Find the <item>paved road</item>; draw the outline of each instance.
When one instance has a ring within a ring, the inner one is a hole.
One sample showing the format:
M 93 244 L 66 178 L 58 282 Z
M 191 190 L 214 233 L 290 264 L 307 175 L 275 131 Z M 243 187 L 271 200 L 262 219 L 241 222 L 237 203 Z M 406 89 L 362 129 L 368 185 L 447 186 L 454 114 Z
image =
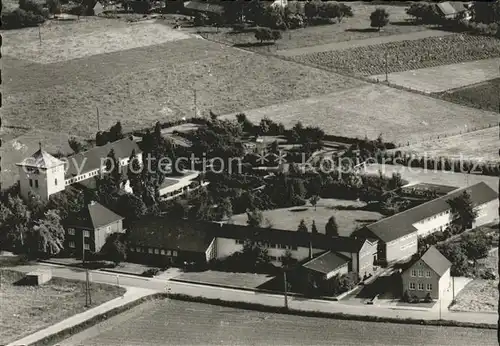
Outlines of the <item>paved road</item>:
M 436 30 L 424 30 L 426 31 L 421 31 L 395 35 L 383 36 L 376 37 L 365 39 L 338 42 L 314 46 L 290 49 L 286 50 L 280 50 L 276 51 L 276 55 L 287 56 L 291 56 L 304 55 L 308 54 L 353 48 L 395 42 L 410 40 L 416 40 L 430 37 L 443 36 L 452 34 L 454 33 Z
M 166 300 L 152 302 L 148 302 L 61 342 L 60 346 L 79 345 L 91 346 L 104 345 L 110 346 L 147 345 L 480 345 L 496 345 L 496 331 L 464 328 L 449 328 L 426 326 L 405 325 L 337 320 L 265 313 L 220 307 L 197 303 Z

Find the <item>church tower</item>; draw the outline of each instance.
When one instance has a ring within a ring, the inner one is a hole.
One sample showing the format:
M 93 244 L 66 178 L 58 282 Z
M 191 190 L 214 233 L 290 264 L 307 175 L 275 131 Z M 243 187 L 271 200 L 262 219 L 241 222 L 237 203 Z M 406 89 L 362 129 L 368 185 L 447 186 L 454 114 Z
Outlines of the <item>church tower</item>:
M 44 151 L 40 142 L 39 145 L 39 150 L 32 155 L 32 156 L 25 159 L 20 163 L 16 164 L 19 168 L 20 192 L 22 198 L 27 199 L 30 192 L 40 196 L 42 200 L 47 201 L 51 195 L 59 192 L 65 190 L 65 163 Z

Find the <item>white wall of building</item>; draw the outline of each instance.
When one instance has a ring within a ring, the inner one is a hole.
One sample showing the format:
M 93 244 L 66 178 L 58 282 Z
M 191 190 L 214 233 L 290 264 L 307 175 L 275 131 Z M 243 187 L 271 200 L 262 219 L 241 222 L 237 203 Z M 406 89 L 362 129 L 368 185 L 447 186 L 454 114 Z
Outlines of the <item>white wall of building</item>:
M 19 171 L 20 191 L 23 198 L 28 198 L 30 192 L 40 196 L 43 200 L 47 200 L 52 195 L 65 189 L 64 168 L 64 164 L 63 164 L 47 169 L 48 170 L 42 169 L 19 166 Z
M 443 231 L 449 225 L 452 220 L 450 210 L 442 213 L 438 214 L 414 224 L 413 225 L 418 231 L 418 236 L 421 237 L 425 236 L 438 231 Z

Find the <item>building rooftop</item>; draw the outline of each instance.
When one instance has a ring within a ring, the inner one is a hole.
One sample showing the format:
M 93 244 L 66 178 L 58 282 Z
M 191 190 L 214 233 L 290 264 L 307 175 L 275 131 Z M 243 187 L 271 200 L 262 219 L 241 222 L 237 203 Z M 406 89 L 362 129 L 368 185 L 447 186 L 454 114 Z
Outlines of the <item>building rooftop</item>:
M 114 222 L 125 219 L 123 217 L 113 212 L 97 202 L 92 202 L 79 214 L 70 216 L 67 222 L 68 226 L 77 226 L 86 228 L 91 229 L 96 229 L 100 227 L 106 226 Z
M 328 251 L 312 259 L 301 265 L 306 268 L 323 274 L 327 274 L 337 269 L 342 266 L 346 265 L 350 260 L 349 258 L 340 254 L 330 251 Z
M 410 190 L 427 191 L 431 191 L 436 193 L 439 195 L 444 195 L 449 193 L 457 189 L 458 189 L 458 187 L 443 185 L 434 184 L 426 183 L 418 183 L 416 184 L 403 186 L 402 189 L 407 191 Z
M 213 239 L 213 236 L 206 227 L 211 227 L 210 223 L 205 223 L 182 220 L 173 220 L 169 218 L 160 217 L 137 221 L 128 228 L 128 239 L 130 243 L 139 246 L 170 249 L 177 249 L 182 251 L 201 252 L 205 252 L 207 248 Z
M 59 166 L 64 164 L 64 162 L 56 158 L 48 153 L 42 149 L 40 143 L 40 149 L 30 156 L 31 157 L 26 158 L 21 162 L 16 165 L 20 166 L 47 169 L 54 167 Z
M 451 262 L 443 255 L 432 245 L 422 256 L 422 257 L 414 261 L 421 260 L 431 268 L 437 275 L 442 276 L 451 266 Z M 410 266 L 407 270 L 411 267 Z
M 67 158 L 68 164 L 66 171 L 66 178 L 68 178 L 91 171 L 101 168 L 101 160 L 107 157 L 111 150 L 113 150 L 117 159 L 119 160 L 129 158 L 135 149 L 136 154 L 142 153 L 136 142 L 127 137 L 117 141 L 109 143 L 105 145 L 96 147 L 84 152 L 73 155 Z
M 460 195 L 466 190 L 471 196 L 471 201 L 476 205 L 480 205 L 498 198 L 498 193 L 483 182 L 481 182 L 472 186 L 460 189 L 453 192 L 397 214 L 386 218 L 364 227 L 386 243 L 406 235 L 417 231 L 417 229 L 412 225 L 432 216 L 449 210 L 448 201 Z

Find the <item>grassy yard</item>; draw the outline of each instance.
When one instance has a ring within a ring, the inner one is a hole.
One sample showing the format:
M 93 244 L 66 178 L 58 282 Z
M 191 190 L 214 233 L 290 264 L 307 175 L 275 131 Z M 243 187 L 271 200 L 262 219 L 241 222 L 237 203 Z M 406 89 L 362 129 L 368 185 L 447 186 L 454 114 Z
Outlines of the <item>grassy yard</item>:
M 496 312 L 498 309 L 499 291 L 498 290 L 499 280 L 494 280 L 474 279 L 457 295 L 455 304 L 449 309 L 456 311 L 468 311 L 491 312 Z M 488 257 L 478 261 L 480 267 L 489 268 L 496 274 L 498 271 L 498 247 L 493 251 L 491 251 Z
M 335 216 L 339 231 L 340 236 L 349 236 L 356 228 L 369 223 L 372 223 L 382 218 L 381 213 L 363 210 L 365 203 L 361 202 L 332 199 L 321 199 L 318 203 L 316 209 L 310 206 L 286 208 L 263 211 L 263 215 L 264 219 L 268 219 L 274 228 L 295 231 L 303 218 L 310 232 L 313 219 L 320 233 L 324 233 L 326 223 L 331 216 Z M 247 221 L 247 214 L 240 214 L 232 217 L 234 223 L 237 224 L 245 225 Z
M 438 96 L 445 100 L 471 107 L 497 112 L 499 111 L 500 80 L 500 78 L 496 78 L 491 80 L 448 92 L 438 94 Z
M 199 272 L 190 272 L 184 273 L 174 278 L 180 280 L 203 284 L 227 285 L 244 288 L 258 288 L 274 278 L 274 276 L 265 274 L 247 273 L 236 273 L 216 271 L 212 271 Z
M 18 56 L 4 55 L 2 60 L 5 72 L 3 77 L 5 94 L 3 109 L 3 125 L 27 125 L 42 129 L 93 137 L 97 129 L 96 107 L 100 109 L 101 129 L 110 126 L 119 120 L 126 130 L 150 125 L 156 121 L 194 115 L 194 90 L 196 89 L 197 108 L 204 115 L 210 110 L 219 113 L 229 113 L 351 88 L 362 85 L 359 81 L 272 57 L 265 57 L 204 40 L 192 38 L 111 53 L 94 55 L 66 61 L 63 56 L 60 62 L 46 65 L 21 63 Z M 53 38 L 54 44 L 64 44 L 72 40 L 61 32 L 60 39 Z M 4 53 L 15 48 L 8 42 L 16 42 L 12 37 L 4 41 Z M 103 36 L 96 32 L 90 32 L 95 44 L 99 42 L 94 36 Z M 24 35 L 20 30 L 10 35 Z
M 499 130 L 498 125 L 487 129 L 473 131 L 468 133 L 451 136 L 419 143 L 405 147 L 398 148 L 397 150 L 423 155 L 430 157 L 445 157 L 455 159 L 472 159 L 480 161 L 487 161 L 498 162 L 498 134 Z
M 348 5 L 352 7 L 354 16 L 351 18 L 345 18 L 339 23 L 328 25 L 314 26 L 292 30 L 288 32 L 283 33 L 283 38 L 271 47 L 265 46 L 253 45 L 257 42 L 253 33 L 235 33 L 228 29 L 224 30 L 220 29 L 218 33 L 216 29 L 212 28 L 200 28 L 200 34 L 209 39 L 224 42 L 231 44 L 242 45 L 251 50 L 265 52 L 278 49 L 283 50 L 313 46 L 346 41 L 374 38 L 376 37 L 393 35 L 425 30 L 426 26 L 411 25 L 405 21 L 408 17 L 405 12 L 406 6 L 377 5 L 373 5 L 360 2 L 349 2 Z M 390 24 L 380 31 L 371 30 L 369 16 L 375 9 L 380 7 L 385 8 L 390 16 Z
M 353 48 L 339 51 L 322 52 L 296 56 L 291 59 L 295 61 L 311 65 L 324 67 L 333 71 L 363 76 L 380 75 L 385 73 L 385 56 L 387 52 L 387 69 L 389 73 L 443 65 L 483 59 L 500 57 L 500 41 L 492 37 L 456 34 L 438 37 L 430 37 L 417 40 L 394 42 L 384 44 Z
M 85 296 L 83 282 L 54 278 L 48 283 L 39 287 L 33 286 L 19 286 L 14 284 L 24 277 L 23 273 L 7 270 L 1 270 L 1 276 L 0 299 L 1 303 L 0 324 L 0 340 L 6 344 L 54 324 L 85 310 Z M 94 307 L 123 294 L 125 290 L 119 287 L 92 283 L 92 301 Z

